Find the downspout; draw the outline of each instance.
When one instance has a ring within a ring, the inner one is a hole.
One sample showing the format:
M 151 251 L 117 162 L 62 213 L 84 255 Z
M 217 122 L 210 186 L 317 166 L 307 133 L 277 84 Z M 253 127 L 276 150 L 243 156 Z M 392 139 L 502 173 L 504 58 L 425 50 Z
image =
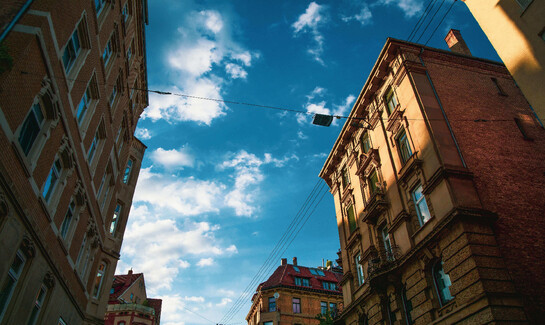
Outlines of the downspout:
M 432 88 L 435 97 L 438 103 L 450 133 L 455 145 L 460 157 L 462 164 L 464 168 L 467 168 L 467 166 L 464 159 L 460 148 L 458 144 L 447 116 L 445 111 L 436 91 L 435 87 L 433 83 L 423 60 L 421 56 L 424 50 L 423 46 L 418 56 L 421 63 L 424 68 L 426 68 L 425 71 L 428 80 Z
M 27 0 L 26 2 L 21 8 L 16 15 L 12 20 L 7 26 L 0 36 L 0 41 L 1 43 L 4 39 L 9 33 L 13 28 L 15 25 L 27 10 L 30 6 L 34 0 Z

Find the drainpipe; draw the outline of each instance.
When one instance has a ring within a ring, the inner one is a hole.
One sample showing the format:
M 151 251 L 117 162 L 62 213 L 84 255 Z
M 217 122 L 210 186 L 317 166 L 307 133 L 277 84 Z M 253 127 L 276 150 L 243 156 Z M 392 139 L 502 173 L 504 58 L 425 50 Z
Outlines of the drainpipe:
M 12 29 L 18 21 L 20 19 L 30 6 L 34 0 L 27 0 L 26 2 L 21 8 L 16 15 L 8 25 L 5 29 L 0 36 L 0 42 L 2 42 L 7 35 Z
M 446 123 L 459 155 L 464 168 L 467 168 L 467 166 L 464 159 L 461 151 L 456 139 L 449 121 L 445 111 L 436 91 L 436 90 L 423 60 L 421 56 L 424 50 L 423 46 L 418 56 L 421 63 L 424 68 L 426 68 L 425 71 L 428 80 L 432 88 L 435 97 L 438 103 Z

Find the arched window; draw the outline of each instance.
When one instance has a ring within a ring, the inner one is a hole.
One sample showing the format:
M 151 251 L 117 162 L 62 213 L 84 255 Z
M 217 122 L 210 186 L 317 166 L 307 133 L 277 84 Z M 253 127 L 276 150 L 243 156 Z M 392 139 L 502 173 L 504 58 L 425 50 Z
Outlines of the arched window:
M 454 298 L 451 294 L 449 288 L 451 285 L 450 276 L 444 272 L 443 267 L 443 261 L 441 260 L 437 262 L 432 268 L 433 276 L 438 296 L 440 300 L 441 306 L 446 304 Z

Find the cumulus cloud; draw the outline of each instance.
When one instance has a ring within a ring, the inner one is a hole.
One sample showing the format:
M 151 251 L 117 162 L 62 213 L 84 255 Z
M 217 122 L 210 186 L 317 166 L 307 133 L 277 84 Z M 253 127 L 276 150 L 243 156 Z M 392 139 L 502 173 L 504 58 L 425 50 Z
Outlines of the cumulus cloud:
M 217 303 L 216 306 L 225 306 L 233 301 L 231 300 L 233 299 L 227 298 L 222 298 L 220 303 Z
M 259 190 L 257 185 L 263 181 L 264 176 L 260 168 L 262 165 L 271 164 L 277 167 L 282 167 L 287 162 L 292 159 L 299 159 L 294 155 L 280 159 L 274 158 L 270 153 L 265 153 L 263 158 L 259 158 L 254 154 L 242 150 L 235 154 L 231 154 L 231 157 L 218 166 L 220 169 L 233 168 L 235 171 L 233 189 L 226 194 L 225 199 L 225 204 L 230 207 L 234 208 L 237 216 L 251 216 L 255 213 L 257 208 L 254 204 L 259 196 Z
M 153 161 L 153 162 L 161 165 L 169 169 L 184 167 L 193 167 L 195 162 L 194 156 L 189 153 L 189 148 L 183 147 L 177 151 L 176 149 L 166 150 L 162 148 L 159 148 L 153 151 L 150 155 L 150 157 Z
M 363 26 L 371 24 L 373 16 L 368 4 L 362 1 L 361 6 L 359 13 L 356 14 L 352 16 L 345 16 L 341 17 L 342 20 L 346 22 L 353 21 L 353 20 L 357 21 Z
M 141 128 L 137 127 L 135 131 L 135 136 L 140 139 L 142 140 L 146 140 L 151 139 L 152 136 L 151 131 L 145 128 Z
M 299 124 L 304 125 L 309 124 L 313 114 L 318 114 L 340 116 L 347 114 L 356 97 L 350 94 L 345 99 L 341 104 L 333 104 L 333 109 L 329 107 L 326 100 L 324 98 L 327 93 L 325 89 L 320 87 L 316 87 L 307 97 L 308 101 L 305 105 L 305 109 L 308 114 L 297 114 L 297 120 Z M 332 123 L 335 125 L 337 124 L 336 119 L 334 119 Z
M 212 266 L 214 263 L 214 259 L 212 258 L 202 258 L 197 262 L 197 266 L 201 267 L 208 266 Z
M 173 178 L 168 175 L 151 172 L 151 167 L 141 169 L 133 200 L 136 203 L 143 202 L 151 204 L 158 208 L 168 208 L 183 216 L 193 216 L 213 212 L 217 213 L 219 210 L 216 203 L 217 199 L 221 196 L 224 186 L 213 181 L 199 180 L 192 178 Z
M 230 28 L 225 28 L 229 23 L 228 19 L 217 11 L 211 10 L 189 11 L 186 17 L 182 18 L 183 26 L 178 29 L 177 38 L 173 39 L 171 47 L 165 55 L 165 68 L 170 71 L 172 76 L 164 85 L 157 85 L 157 88 L 168 90 L 172 93 L 187 94 L 194 97 L 167 96 L 153 93 L 149 97 L 149 106 L 141 117 L 153 120 L 163 119 L 171 123 L 186 121 L 194 121 L 204 125 L 210 125 L 213 120 L 226 114 L 227 107 L 222 101 L 222 89 L 226 82 L 218 73 L 224 70 L 231 79 L 245 79 L 247 75 L 246 69 L 252 65 L 253 59 L 259 57 L 259 53 L 246 50 L 244 46 L 235 40 Z M 208 98 L 215 100 L 201 100 L 193 97 Z
M 319 29 L 327 20 L 326 13 L 326 7 L 322 5 L 319 5 L 315 2 L 311 2 L 303 14 L 300 15 L 297 20 L 291 25 L 294 30 L 294 36 L 298 36 L 303 33 L 310 33 L 314 41 L 314 45 L 306 51 L 318 62 L 323 65 L 325 64 L 321 57 L 323 52 L 324 38 Z
M 200 256 L 197 266 L 210 265 L 213 261 L 212 256 L 229 256 L 237 252 L 236 246 L 234 250 L 232 245 L 222 245 L 222 240 L 216 239 L 216 234 L 221 227 L 205 222 L 186 222 L 181 226 L 173 218 L 169 218 L 164 215 L 160 216 L 151 213 L 146 209 L 135 210 L 135 214 L 146 212 L 146 217 L 136 218 L 129 223 L 124 236 L 124 243 L 122 251 L 123 261 L 122 267 L 129 264 L 145 274 L 149 289 L 152 293 L 162 289 L 171 289 L 172 283 L 181 269 L 189 267 L 189 263 L 185 260 L 190 256 Z
M 394 5 L 403 11 L 405 17 L 410 18 L 423 11 L 423 2 L 418 0 L 379 0 L 373 5 Z

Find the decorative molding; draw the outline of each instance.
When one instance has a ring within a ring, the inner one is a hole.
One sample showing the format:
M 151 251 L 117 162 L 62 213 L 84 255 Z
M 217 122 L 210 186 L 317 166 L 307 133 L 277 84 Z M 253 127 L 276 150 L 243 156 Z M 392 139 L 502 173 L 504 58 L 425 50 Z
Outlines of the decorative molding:
M 55 277 L 54 276 L 52 272 L 48 271 L 45 275 L 43 281 L 44 284 L 50 289 L 54 287 L 56 283 Z
M 35 248 L 34 243 L 30 237 L 29 235 L 25 234 L 23 237 L 22 242 L 20 246 L 21 250 L 25 253 L 26 256 L 31 258 L 35 256 Z

